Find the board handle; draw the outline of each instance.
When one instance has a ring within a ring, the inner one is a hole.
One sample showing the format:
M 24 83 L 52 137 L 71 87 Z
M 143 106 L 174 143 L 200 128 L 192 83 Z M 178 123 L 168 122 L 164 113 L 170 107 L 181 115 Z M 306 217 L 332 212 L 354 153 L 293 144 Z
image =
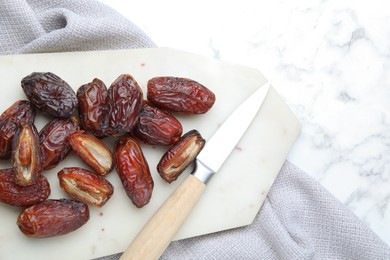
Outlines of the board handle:
M 158 259 L 168 246 L 199 199 L 205 189 L 206 185 L 200 180 L 192 174 L 187 177 L 187 178 L 168 198 L 154 214 L 124 252 L 120 258 L 120 260 L 141 260 Z

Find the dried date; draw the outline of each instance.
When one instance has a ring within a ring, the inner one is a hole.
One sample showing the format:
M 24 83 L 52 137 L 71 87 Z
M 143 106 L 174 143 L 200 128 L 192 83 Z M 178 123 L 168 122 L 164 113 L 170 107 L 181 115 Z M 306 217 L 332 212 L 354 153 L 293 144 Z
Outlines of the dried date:
M 80 119 L 80 124 L 83 129 L 89 132 L 98 137 L 102 137 L 106 136 L 108 125 L 108 113 L 106 103 L 107 93 L 107 89 L 105 85 L 102 81 L 98 79 L 94 79 L 93 81 L 80 87 L 77 91 L 78 104 L 78 108 Z
M 33 105 L 39 110 L 55 117 L 68 118 L 74 113 L 77 108 L 77 98 L 75 93 L 68 83 L 63 80 L 58 76 L 49 72 L 44 73 L 40 72 L 35 72 L 22 79 L 21 84 L 24 92 Z
M 188 114 L 201 114 L 206 112 L 212 107 L 215 102 L 215 94 L 205 86 L 193 80 L 187 78 L 171 77 L 156 77 L 149 80 L 147 84 L 147 99 L 156 106 L 168 110 Z
M 12 143 L 14 135 L 16 131 L 22 123 L 28 123 L 32 124 L 34 121 L 36 113 L 34 108 L 30 102 L 23 100 L 19 100 L 9 107 L 6 111 L 1 114 L 0 119 L 0 159 L 8 159 L 11 157 Z
M 139 145 L 135 139 L 131 137 L 121 137 L 116 141 L 114 149 L 114 156 L 116 163 L 116 170 L 124 187 L 126 193 L 136 207 L 140 208 L 150 202 L 154 185 L 148 164 Z
M 133 132 L 134 136 L 145 143 L 153 145 L 170 145 L 175 143 L 180 137 L 183 131 L 181 123 L 172 115 L 169 113 L 153 106 L 146 104 L 144 104 L 137 123 L 134 128 Z
M 203 148 L 205 143 L 205 141 L 202 137 L 199 132 L 195 130 L 191 130 L 181 137 L 181 139 L 163 155 L 159 162 L 157 166 L 157 170 L 160 175 L 163 179 L 169 183 L 175 181 L 182 172 L 194 161 L 196 157 Z
M 113 194 L 114 188 L 109 181 L 102 177 L 97 175 L 90 171 L 77 167 L 70 167 L 63 169 L 57 174 L 61 188 L 69 194 L 72 198 L 97 207 L 101 207 L 110 199 Z
M 106 101 L 108 112 L 108 120 L 109 128 L 107 131 L 108 134 L 115 136 L 120 136 L 130 132 L 137 121 L 138 115 L 141 109 L 142 104 L 143 94 L 141 89 L 138 84 L 132 76 L 128 74 L 122 74 L 113 82 L 108 90 L 108 95 Z
M 77 131 L 79 127 L 75 119 L 71 118 L 67 119 L 60 118 L 56 118 L 47 124 L 46 124 L 39 133 L 39 138 L 40 146 L 42 153 L 42 161 L 43 169 L 46 170 L 51 169 L 57 166 L 69 153 L 71 149 L 68 139 L 69 135 Z
M 13 140 L 12 151 L 12 160 L 13 168 L 15 172 L 15 180 L 17 184 L 24 186 L 30 185 L 34 183 L 41 173 L 42 169 L 42 157 L 39 142 L 38 132 L 33 124 L 23 123 L 16 132 Z
M 93 135 L 89 133 L 81 130 L 75 132 L 68 137 L 69 142 L 72 149 L 78 156 L 98 174 L 104 176 L 113 170 L 114 165 L 113 156 L 110 150 L 105 143 Z
M 22 233 L 29 237 L 41 238 L 57 236 L 66 234 L 76 230 L 85 224 L 89 219 L 89 212 L 88 205 L 82 202 L 69 199 L 64 199 L 56 200 L 50 199 L 29 207 L 23 210 L 17 219 L 17 224 Z
M 34 184 L 28 186 L 24 186 L 18 185 L 15 181 L 15 174 L 13 169 L 2 169 L 0 172 L 0 201 L 9 205 L 25 207 L 33 205 L 45 200 L 50 196 L 51 191 L 49 183 L 46 177 L 42 175 L 39 176 Z

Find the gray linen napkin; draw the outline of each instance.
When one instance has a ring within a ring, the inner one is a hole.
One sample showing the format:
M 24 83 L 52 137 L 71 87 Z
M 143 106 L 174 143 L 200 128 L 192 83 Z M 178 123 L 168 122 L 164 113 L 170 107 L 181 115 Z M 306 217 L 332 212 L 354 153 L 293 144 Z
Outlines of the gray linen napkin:
M 172 242 L 160 259 L 390 259 L 390 248 L 382 241 L 362 222 L 312 178 L 286 160 L 262 207 L 251 225 L 244 227 L 188 239 Z M 41 52 L 73 51 L 107 49 L 151 47 L 155 46 L 151 39 L 132 23 L 110 8 L 91 0 L 32 0 L 28 1 L 18 0 L 0 0 L 0 54 L 11 54 Z M 118 259 L 119 254 L 102 258 L 103 259 Z

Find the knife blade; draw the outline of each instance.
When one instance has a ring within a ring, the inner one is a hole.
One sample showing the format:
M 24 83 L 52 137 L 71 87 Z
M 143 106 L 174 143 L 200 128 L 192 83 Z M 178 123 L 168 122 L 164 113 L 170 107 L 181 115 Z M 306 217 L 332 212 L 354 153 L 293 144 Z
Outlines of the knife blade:
M 223 123 L 206 143 L 206 145 L 196 158 L 194 171 L 187 178 L 167 199 L 153 215 L 129 245 L 120 258 L 122 260 L 134 259 L 141 260 L 158 259 L 165 250 L 190 213 L 192 209 L 196 204 L 213 175 L 219 170 L 248 128 L 258 112 L 266 97 L 270 86 L 268 82 L 257 90 L 242 103 Z

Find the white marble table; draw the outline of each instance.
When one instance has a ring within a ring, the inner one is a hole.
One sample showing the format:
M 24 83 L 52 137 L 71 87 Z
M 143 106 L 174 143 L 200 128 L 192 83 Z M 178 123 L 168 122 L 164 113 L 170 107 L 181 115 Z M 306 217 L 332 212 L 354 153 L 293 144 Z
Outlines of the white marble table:
M 198 0 L 189 2 L 177 0 L 157 1 L 139 1 L 99 0 L 123 14 L 145 31 L 159 46 L 172 47 L 235 63 L 257 68 L 270 80 L 303 125 L 302 133 L 290 154 L 288 159 L 316 179 L 366 223 L 390 246 L 390 4 L 387 0 L 348 0 L 344 1 L 330 0 L 261 1 L 257 0 L 225 1 Z

